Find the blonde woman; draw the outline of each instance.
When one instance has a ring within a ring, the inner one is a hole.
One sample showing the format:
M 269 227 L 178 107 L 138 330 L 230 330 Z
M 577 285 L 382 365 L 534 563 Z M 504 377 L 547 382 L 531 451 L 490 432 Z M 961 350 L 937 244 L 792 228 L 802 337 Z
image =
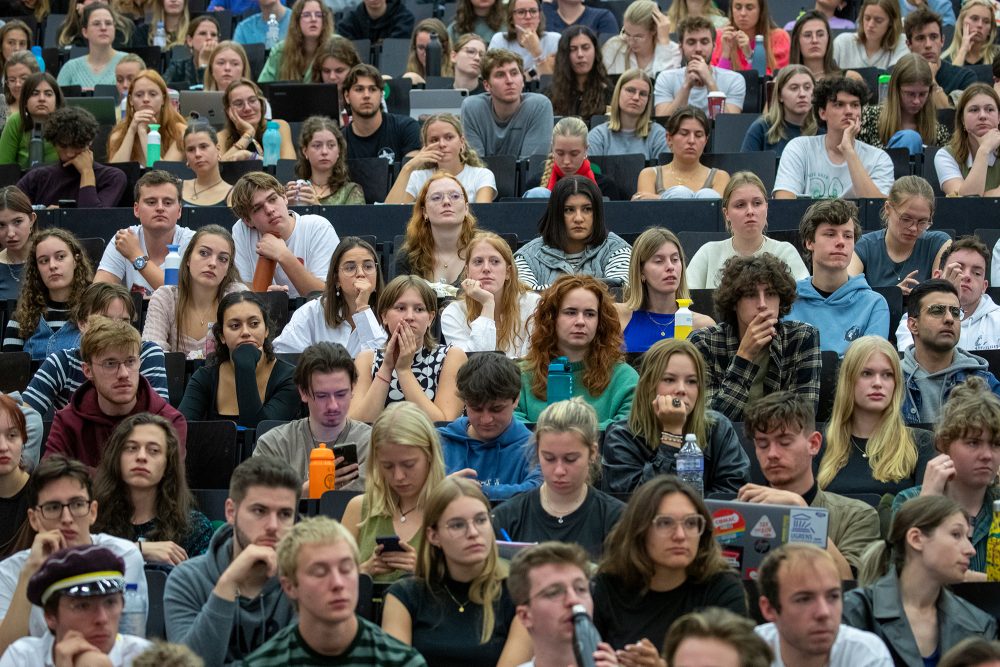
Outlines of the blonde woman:
M 936 104 L 934 100 L 934 92 L 937 87 L 932 70 L 922 55 L 910 53 L 900 58 L 893 69 L 887 99 L 884 104 L 867 106 L 863 109 L 858 140 L 878 148 L 906 148 L 911 155 L 922 154 L 924 145 L 945 146 L 950 138 L 950 129 L 937 121 Z
M 997 29 L 994 17 L 995 11 L 993 3 L 989 0 L 968 0 L 962 4 L 962 8 L 957 18 L 952 42 L 941 55 L 942 59 L 946 60 L 957 66 L 976 64 L 992 64 L 1000 53 L 1000 48 L 995 44 Z
M 159 23 L 163 21 L 167 39 L 165 50 L 169 50 L 176 46 L 185 45 L 188 28 L 190 21 L 190 15 L 187 3 L 183 0 L 155 0 L 152 7 L 152 19 L 149 24 L 148 44 L 152 46 L 155 36 L 155 30 Z
M 452 42 L 452 49 L 449 59 L 452 71 L 454 89 L 465 89 L 471 94 L 481 90 L 481 64 L 486 53 L 487 41 L 476 33 L 465 33 Z
M 436 36 L 441 48 L 440 70 L 437 75 L 445 77 L 452 76 L 452 62 L 450 56 L 452 50 L 449 35 L 443 22 L 435 18 L 429 18 L 419 22 L 414 29 L 411 38 L 409 54 L 405 72 L 402 77 L 410 79 L 414 84 L 423 84 L 427 75 L 426 54 L 432 35 Z
M 499 558 L 490 517 L 490 504 L 475 481 L 448 478 L 437 485 L 429 495 L 422 525 L 423 541 L 418 550 L 415 577 L 394 583 L 386 595 L 382 625 L 387 633 L 418 650 L 430 664 L 460 664 L 470 667 L 514 667 L 531 659 L 531 641 L 518 617 L 506 585 L 509 564 Z
M 685 18 L 689 16 L 703 16 L 709 19 L 716 28 L 721 28 L 729 23 L 728 17 L 719 8 L 713 0 L 677 0 L 671 3 L 667 13 L 667 17 L 671 26 L 676 27 Z
M 893 494 L 922 483 L 927 462 L 935 456 L 932 434 L 926 430 L 907 427 L 902 418 L 904 377 L 897 352 L 886 339 L 876 336 L 864 336 L 851 343 L 840 365 L 832 414 L 824 435 L 825 449 L 821 454 L 817 479 L 820 489 L 839 494 L 873 493 L 878 495 Z
M 225 91 L 232 82 L 242 79 L 251 79 L 252 75 L 248 57 L 242 45 L 236 42 L 225 40 L 217 44 L 210 52 L 204 74 L 204 91 Z
M 390 582 L 415 572 L 418 551 L 425 537 L 421 527 L 431 492 L 445 479 L 445 469 L 438 434 L 429 418 L 414 404 L 402 402 L 386 407 L 372 425 L 369 457 L 365 464 L 365 493 L 352 499 L 346 507 L 342 521 L 357 541 L 361 558 L 360 572 L 371 575 L 377 582 Z M 375 539 L 384 536 L 398 536 L 399 549 L 386 551 Z
M 448 342 L 468 352 L 501 351 L 513 360 L 523 357 L 528 351 L 531 328 L 529 323 L 541 297 L 520 280 L 510 246 L 504 239 L 491 232 L 478 232 L 470 243 L 465 266 L 465 278 L 462 282 L 462 295 L 443 310 L 441 323 L 443 335 Z
M 620 76 L 614 90 L 610 110 L 610 117 L 608 121 L 594 127 L 588 134 L 588 150 L 597 155 L 620 155 L 637 153 L 645 156 L 647 160 L 657 160 L 660 154 L 667 151 L 666 132 L 662 125 L 653 121 L 653 80 L 641 69 L 630 69 Z
M 996 196 L 1000 191 L 1000 166 L 995 159 L 1000 144 L 1000 97 L 994 87 L 983 83 L 974 83 L 963 91 L 956 106 L 954 134 L 946 147 L 935 154 L 934 165 L 942 191 L 948 196 Z
M 532 174 L 528 176 L 528 183 L 534 182 L 538 185 L 530 189 L 522 196 L 526 198 L 549 198 L 557 183 L 563 178 L 569 176 L 577 176 L 588 179 L 600 189 L 601 194 L 613 200 L 622 199 L 620 190 L 615 182 L 592 169 L 588 154 L 588 127 L 580 118 L 570 116 L 562 118 L 553 128 L 551 150 L 540 175 Z
M 629 280 L 624 292 L 624 302 L 615 304 L 623 332 L 625 352 L 643 353 L 656 342 L 674 336 L 674 315 L 678 307 L 677 299 L 690 298 L 685 275 L 685 256 L 679 240 L 673 232 L 663 227 L 652 227 L 641 233 L 633 245 L 629 268 Z M 694 328 L 699 329 L 715 325 L 713 318 L 694 312 Z
M 180 161 L 185 154 L 183 139 L 186 128 L 184 118 L 173 106 L 167 96 L 167 87 L 159 73 L 151 69 L 145 69 L 134 78 L 129 88 L 125 118 L 113 128 L 108 139 L 107 151 L 110 162 L 137 162 L 142 165 L 147 165 L 147 142 L 151 124 L 158 124 L 161 138 L 161 160 Z
M 293 6 L 287 36 L 272 49 L 261 73 L 258 78 L 259 82 L 284 81 L 308 81 L 311 77 L 311 67 L 315 56 L 333 33 L 333 16 L 331 10 L 321 0 L 297 0 Z
M 860 10 L 856 34 L 844 33 L 837 36 L 834 41 L 834 60 L 841 69 L 850 69 L 870 67 L 886 70 L 893 66 L 904 55 L 909 52 L 902 30 L 899 5 L 898 0 L 865 0 Z
M 620 35 L 610 38 L 602 48 L 602 55 L 608 74 L 619 74 L 636 67 L 652 78 L 664 70 L 678 68 L 681 64 L 681 54 L 679 46 L 670 39 L 671 23 L 652 0 L 635 0 L 626 9 L 623 19 L 624 24 Z
M 774 81 L 773 93 L 767 109 L 764 114 L 750 125 L 740 150 L 742 152 L 773 151 L 780 157 L 782 151 L 791 139 L 800 136 L 814 136 L 817 132 L 817 121 L 813 110 L 812 97 L 815 79 L 811 71 L 805 65 L 788 65 L 780 70 Z

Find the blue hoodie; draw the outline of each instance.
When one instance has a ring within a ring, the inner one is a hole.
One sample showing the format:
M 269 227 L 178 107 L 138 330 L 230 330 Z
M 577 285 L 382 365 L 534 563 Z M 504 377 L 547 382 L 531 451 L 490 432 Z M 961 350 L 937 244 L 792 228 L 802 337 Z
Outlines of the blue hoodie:
M 522 422 L 515 418 L 496 440 L 485 442 L 474 439 L 468 435 L 469 420 L 465 415 L 444 426 L 439 429 L 447 474 L 469 467 L 476 470 L 484 492 L 490 500 L 500 500 L 540 486 L 542 480 L 539 467 L 531 462 L 527 445 L 532 435 Z
M 826 299 L 813 286 L 811 278 L 805 278 L 796 282 L 798 296 L 786 319 L 808 323 L 818 328 L 820 333 L 820 346 L 823 351 L 835 351 L 842 358 L 851 342 L 862 336 L 873 334 L 888 339 L 889 329 L 889 309 L 884 297 L 870 288 L 863 273 L 851 278 Z

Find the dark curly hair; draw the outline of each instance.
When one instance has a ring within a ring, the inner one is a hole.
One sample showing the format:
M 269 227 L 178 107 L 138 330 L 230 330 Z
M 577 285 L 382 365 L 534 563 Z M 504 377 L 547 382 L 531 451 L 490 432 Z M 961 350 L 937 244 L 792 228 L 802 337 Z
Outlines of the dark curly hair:
M 590 28 L 580 25 L 574 25 L 563 31 L 556 53 L 551 85 L 546 92 L 552 103 L 554 114 L 563 116 L 577 115 L 589 122 L 592 116 L 605 114 L 608 107 L 606 97 L 610 83 L 601 53 L 598 38 Z M 581 35 L 587 37 L 592 44 L 594 54 L 594 62 L 582 91 L 578 91 L 576 75 L 573 71 L 569 54 L 571 41 Z M 579 110 L 576 108 L 578 94 L 580 98 Z
M 171 423 L 161 416 L 144 412 L 128 417 L 119 423 L 109 438 L 96 473 L 94 496 L 100 509 L 94 531 L 113 535 L 132 541 L 134 533 L 132 518 L 134 509 L 129 488 L 122 477 L 121 454 L 136 426 L 150 425 L 159 427 L 164 432 L 166 464 L 161 481 L 157 484 L 155 506 L 156 526 L 147 537 L 152 541 L 171 541 L 182 545 L 188 534 L 190 526 L 189 518 L 193 500 L 186 479 L 185 467 L 181 461 L 179 439 Z
M 858 98 L 863 106 L 869 99 L 870 93 L 864 82 L 850 78 L 833 76 L 820 78 L 816 82 L 813 93 L 813 111 L 818 122 L 825 126 L 825 121 L 820 120 L 820 110 L 825 111 L 827 104 L 836 100 L 839 93 L 843 92 Z
M 264 354 L 269 361 L 274 360 L 273 339 L 275 334 L 273 322 L 261 298 L 255 293 L 248 291 L 237 291 L 227 295 L 220 300 L 215 321 L 212 327 L 212 334 L 215 341 L 216 349 L 210 360 L 214 364 L 220 364 L 231 360 L 231 353 L 222 336 L 222 332 L 225 313 L 230 307 L 239 303 L 248 302 L 255 304 L 260 310 L 263 323 L 267 332 L 262 348 Z
M 99 124 L 93 114 L 83 108 L 72 106 L 65 106 L 55 111 L 49 115 L 43 129 L 43 138 L 54 146 L 78 148 L 89 147 L 96 136 L 99 129 Z
M 722 269 L 720 282 L 714 293 L 714 300 L 717 319 L 738 328 L 736 309 L 739 300 L 746 296 L 755 295 L 759 284 L 766 284 L 778 294 L 780 302 L 778 315 L 780 319 L 788 314 L 797 296 L 796 284 L 786 263 L 770 253 L 762 253 L 761 255 L 748 257 L 735 256 L 726 261 Z
M 49 291 L 42 279 L 37 263 L 37 247 L 43 241 L 53 237 L 64 242 L 73 256 L 75 263 L 70 295 L 66 303 L 75 304 L 93 280 L 93 269 L 88 256 L 76 237 L 70 232 L 61 228 L 48 228 L 38 232 L 33 241 L 23 270 L 22 287 L 13 319 L 20 325 L 19 337 L 26 340 L 33 334 L 46 310 Z
M 531 335 L 530 349 L 524 359 L 522 368 L 532 376 L 531 390 L 534 396 L 542 400 L 546 398 L 548 369 L 550 362 L 560 355 L 556 330 L 556 321 L 564 299 L 569 292 L 576 289 L 582 289 L 592 292 L 598 299 L 598 321 L 597 330 L 584 361 L 583 385 L 592 396 L 598 396 L 609 386 L 615 364 L 623 360 L 622 346 L 623 336 L 613 298 L 604 283 L 588 275 L 582 274 L 571 275 L 567 274 L 560 277 L 544 292 L 532 318 L 534 328 Z

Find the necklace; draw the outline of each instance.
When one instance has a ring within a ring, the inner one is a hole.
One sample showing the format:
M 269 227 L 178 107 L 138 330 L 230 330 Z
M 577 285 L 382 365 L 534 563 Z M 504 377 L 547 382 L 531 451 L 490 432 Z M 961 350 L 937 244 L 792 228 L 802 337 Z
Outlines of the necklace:
M 192 198 L 194 200 L 199 200 L 199 194 L 203 194 L 217 186 L 224 181 L 221 177 L 217 182 L 208 187 L 204 188 L 199 192 L 197 189 L 197 180 L 192 181 L 192 189 L 193 193 Z
M 669 320 L 666 322 L 659 321 L 653 317 L 651 311 L 646 311 L 646 316 L 649 321 L 660 329 L 660 337 L 666 337 L 666 328 L 674 326 L 674 315 L 668 315 Z
M 322 185 L 318 184 L 311 180 L 309 182 L 313 189 L 317 199 L 318 200 L 324 198 L 321 195 L 325 190 L 327 194 L 330 194 L 330 188 L 329 184 Z
M 861 454 L 864 459 L 868 459 L 868 454 L 865 449 L 862 449 L 859 445 L 856 438 L 852 435 L 850 439 L 851 443 Z
M 471 598 L 467 599 L 464 603 L 459 602 L 459 600 L 455 597 L 446 584 L 442 584 L 442 586 L 451 599 L 453 600 L 458 607 L 459 613 L 464 613 L 465 607 L 471 600 Z
M 675 169 L 672 162 L 666 167 L 668 171 L 673 177 L 673 178 L 686 187 L 690 187 L 688 177 L 682 177 L 677 169 Z M 693 172 L 690 176 L 694 176 Z
M 21 281 L 19 277 L 15 273 L 12 268 L 11 262 L 9 260 L 9 255 L 7 249 L 4 249 L 0 254 L 0 261 L 5 264 L 9 273 L 11 277 L 18 285 Z
M 566 516 L 568 516 L 579 509 L 587 498 L 587 492 L 586 488 L 583 489 L 584 495 L 582 499 L 574 500 L 572 509 L 565 511 L 562 515 L 557 515 L 553 509 L 550 501 L 546 499 L 547 489 L 540 488 L 539 497 L 544 511 L 557 519 L 558 524 L 563 524 Z
M 755 250 L 748 255 L 744 255 L 736 248 L 735 243 L 735 237 L 731 237 L 731 245 L 734 251 L 737 255 L 746 256 L 754 256 L 758 254 L 761 250 L 766 242 L 767 238 L 763 236 L 760 245 Z
M 406 511 L 402 511 L 401 507 L 399 508 L 400 514 L 400 522 L 405 524 L 406 520 L 406 516 L 410 513 L 417 509 L 417 505 L 416 505 L 410 509 Z

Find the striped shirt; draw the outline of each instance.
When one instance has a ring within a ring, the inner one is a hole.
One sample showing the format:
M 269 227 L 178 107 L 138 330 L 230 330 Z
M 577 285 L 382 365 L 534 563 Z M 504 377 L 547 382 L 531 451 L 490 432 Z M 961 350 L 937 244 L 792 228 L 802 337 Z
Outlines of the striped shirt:
M 40 318 L 46 322 L 53 333 L 59 331 L 70 319 L 71 306 L 67 303 L 47 301 L 47 308 Z M 23 351 L 27 339 L 21 337 L 20 324 L 12 318 L 7 323 L 4 333 L 2 352 L 14 352 Z
M 377 626 L 357 615 L 358 631 L 352 643 L 345 652 L 337 656 L 327 656 L 316 652 L 302 639 L 297 622 L 285 628 L 243 660 L 244 667 L 294 667 L 331 666 L 426 667 L 426 661 L 415 649 L 388 635 Z

